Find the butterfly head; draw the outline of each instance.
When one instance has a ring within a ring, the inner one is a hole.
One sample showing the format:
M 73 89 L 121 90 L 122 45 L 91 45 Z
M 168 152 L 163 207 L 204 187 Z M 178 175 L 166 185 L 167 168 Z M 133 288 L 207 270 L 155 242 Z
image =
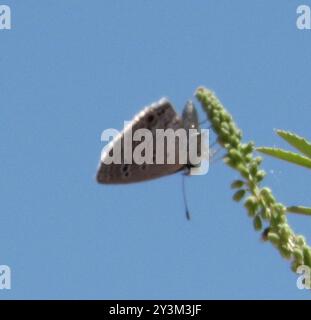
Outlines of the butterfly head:
M 201 136 L 199 132 L 200 131 L 200 127 L 198 115 L 197 111 L 192 101 L 189 100 L 186 104 L 183 111 L 182 116 L 183 125 L 184 127 L 187 131 L 188 139 L 188 143 L 194 138 L 196 138 L 198 155 L 201 155 Z M 187 168 L 196 167 L 200 165 L 193 165 L 190 160 L 189 158 Z M 194 128 L 195 132 L 191 131 L 189 130 Z
M 192 129 L 199 129 L 199 123 L 198 114 L 194 105 L 192 101 L 189 100 L 186 104 L 183 111 L 182 116 L 184 128 L 187 130 Z

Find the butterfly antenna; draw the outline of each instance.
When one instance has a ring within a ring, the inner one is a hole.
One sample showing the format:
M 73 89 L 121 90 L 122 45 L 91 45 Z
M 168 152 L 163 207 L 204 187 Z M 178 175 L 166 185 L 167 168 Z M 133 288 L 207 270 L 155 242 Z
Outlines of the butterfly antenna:
M 186 216 L 187 220 L 190 220 L 190 213 L 188 207 L 187 198 L 186 198 L 185 181 L 185 174 L 183 174 L 182 177 L 182 183 L 183 199 L 185 208 Z

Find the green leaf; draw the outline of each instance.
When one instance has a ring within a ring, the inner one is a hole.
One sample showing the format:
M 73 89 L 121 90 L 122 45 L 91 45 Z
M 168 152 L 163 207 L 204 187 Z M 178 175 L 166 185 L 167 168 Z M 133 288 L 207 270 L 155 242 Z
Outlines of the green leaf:
M 311 169 L 311 159 L 296 153 L 277 148 L 265 147 L 257 147 L 256 150 L 270 156 L 283 160 L 302 166 Z
M 242 188 L 244 186 L 245 182 L 241 180 L 236 180 L 231 184 L 231 188 L 235 189 L 238 188 Z
M 296 213 L 306 215 L 311 215 L 311 208 L 307 207 L 299 206 L 290 206 L 292 207 L 288 207 L 287 206 L 286 211 L 292 213 Z
M 253 221 L 253 225 L 256 231 L 258 231 L 262 229 L 262 223 L 261 218 L 257 215 Z
M 301 152 L 308 157 L 311 158 L 311 143 L 304 138 L 297 135 L 288 131 L 278 130 L 276 130 L 276 133 L 287 142 L 292 146 Z
M 237 191 L 236 191 L 233 196 L 233 200 L 237 201 L 237 202 L 241 200 L 244 196 L 246 194 L 246 190 L 242 189 Z

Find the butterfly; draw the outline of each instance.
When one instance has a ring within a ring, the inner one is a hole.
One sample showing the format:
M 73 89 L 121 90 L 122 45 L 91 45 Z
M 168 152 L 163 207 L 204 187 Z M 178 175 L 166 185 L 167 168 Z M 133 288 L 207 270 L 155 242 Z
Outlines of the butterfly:
M 176 112 L 173 106 L 168 99 L 163 98 L 144 108 L 141 112 L 137 114 L 125 129 L 110 142 L 108 149 L 103 152 L 101 158 L 96 177 L 97 182 L 103 184 L 123 184 L 146 181 L 183 171 L 187 173 L 193 166 L 188 158 L 186 163 L 180 163 L 179 158 L 178 138 L 175 141 L 175 157 L 176 161 L 172 164 L 167 161 L 163 163 L 156 163 L 156 148 L 153 148 L 153 164 L 146 163 L 138 164 L 135 161 L 129 164 L 124 161 L 120 163 L 106 163 L 107 158 L 119 152 L 122 160 L 124 157 L 124 141 L 129 141 L 126 139 L 132 139 L 132 134 L 139 129 L 147 129 L 151 131 L 152 135 L 152 145 L 156 146 L 156 129 L 172 129 L 175 131 L 179 129 L 186 129 L 189 138 L 189 129 L 196 129 L 196 131 L 200 129 L 198 115 L 194 105 L 190 100 L 185 105 L 181 118 Z M 201 146 L 200 135 L 198 135 L 197 144 L 197 152 L 200 156 L 201 150 Z M 140 142 L 138 141 L 132 141 L 132 151 Z M 167 160 L 170 150 L 164 150 L 164 158 Z M 115 148 L 118 144 L 122 148 Z

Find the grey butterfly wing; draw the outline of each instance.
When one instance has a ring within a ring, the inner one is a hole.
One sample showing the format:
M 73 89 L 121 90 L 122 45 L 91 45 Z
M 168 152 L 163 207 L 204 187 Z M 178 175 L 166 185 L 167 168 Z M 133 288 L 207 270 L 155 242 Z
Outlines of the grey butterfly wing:
M 156 129 L 171 129 L 176 130 L 183 127 L 183 121 L 177 114 L 170 102 L 166 99 L 161 99 L 161 100 L 144 109 L 135 117 L 131 123 L 132 134 L 139 129 L 149 129 L 153 135 L 153 164 L 144 163 L 140 165 L 135 163 L 134 161 L 130 164 L 125 164 L 123 160 L 124 156 L 123 144 L 125 135 L 129 134 L 127 128 L 112 141 L 111 147 L 102 157 L 97 174 L 97 182 L 105 184 L 123 184 L 144 181 L 172 174 L 183 169 L 185 165 L 175 161 L 174 164 L 166 164 L 167 154 L 165 150 L 164 154 L 165 164 L 155 164 L 155 152 L 156 148 L 155 137 L 155 133 Z M 105 159 L 109 153 L 118 152 L 112 147 L 121 142 L 121 164 L 112 163 L 110 164 L 105 164 Z M 133 151 L 140 142 L 136 141 L 132 141 L 132 147 Z M 175 147 L 175 155 L 178 155 L 178 143 L 176 138 Z

